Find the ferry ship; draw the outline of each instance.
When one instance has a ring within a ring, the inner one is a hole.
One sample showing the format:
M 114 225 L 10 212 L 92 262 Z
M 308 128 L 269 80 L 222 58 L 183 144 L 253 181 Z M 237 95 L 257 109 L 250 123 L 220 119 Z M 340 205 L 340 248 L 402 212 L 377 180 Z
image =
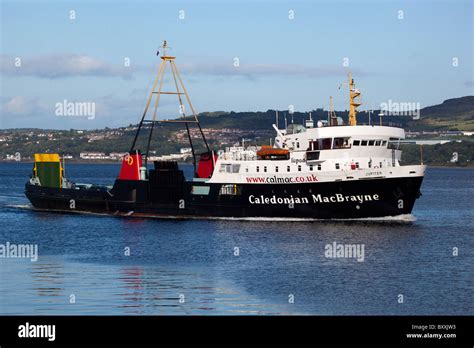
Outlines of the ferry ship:
M 35 209 L 48 211 L 94 213 L 120 216 L 170 218 L 198 218 L 341 219 L 378 218 L 410 214 L 419 195 L 426 165 L 401 165 L 400 140 L 405 138 L 404 129 L 380 125 L 357 125 L 357 115 L 361 93 L 356 87 L 351 75 L 348 80 L 349 94 L 349 119 L 346 125 L 331 109 L 326 120 L 313 121 L 311 114 L 304 125 L 291 123 L 280 130 L 276 121 L 273 126 L 276 135 L 272 146 L 233 146 L 216 152 L 210 148 L 175 63 L 175 57 L 166 54 L 169 47 L 164 41 L 161 62 L 129 153 L 124 156 L 119 174 L 113 185 L 109 186 L 76 183 L 64 177 L 64 169 L 58 154 L 36 154 L 32 176 L 25 186 L 25 194 Z M 181 123 L 186 128 L 192 154 L 194 175 L 188 180 L 176 161 L 156 161 L 148 163 L 150 144 L 155 126 L 165 122 Z M 156 116 L 161 96 L 167 94 L 176 95 L 182 117 L 172 120 L 158 120 Z M 200 154 L 196 153 L 196 139 L 192 139 L 190 129 L 194 125 L 200 132 L 206 151 Z M 163 91 L 165 72 L 169 66 L 175 91 Z M 145 149 L 136 149 L 137 139 L 145 133 L 147 144 Z M 152 117 L 147 117 L 150 105 L 154 105 Z M 186 102 L 191 113 L 187 117 L 184 106 Z

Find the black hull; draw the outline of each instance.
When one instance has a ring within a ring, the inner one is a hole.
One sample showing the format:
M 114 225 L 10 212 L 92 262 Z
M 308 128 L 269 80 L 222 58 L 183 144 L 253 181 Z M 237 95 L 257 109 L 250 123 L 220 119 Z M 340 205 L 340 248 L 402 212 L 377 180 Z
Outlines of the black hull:
M 132 181 L 116 180 L 114 188 L 108 192 L 105 188 L 93 189 L 58 189 L 26 184 L 25 194 L 35 208 L 50 211 L 86 212 L 111 215 L 144 217 L 215 218 L 225 217 L 242 218 L 264 217 L 272 218 L 350 219 L 393 216 L 411 213 L 416 199 L 420 196 L 420 187 L 424 177 L 407 177 L 405 178 L 386 178 L 348 181 L 289 184 L 237 184 L 238 188 L 229 194 L 222 194 L 222 184 L 184 181 L 159 185 L 154 185 L 146 181 Z

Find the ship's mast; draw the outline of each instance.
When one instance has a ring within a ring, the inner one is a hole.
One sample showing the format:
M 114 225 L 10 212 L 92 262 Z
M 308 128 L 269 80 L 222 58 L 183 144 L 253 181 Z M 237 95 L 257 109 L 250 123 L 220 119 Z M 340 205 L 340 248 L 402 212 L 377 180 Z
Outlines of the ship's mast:
M 197 114 L 194 109 L 184 85 L 179 72 L 174 61 L 176 57 L 167 55 L 167 50 L 170 49 L 165 39 L 162 46 L 163 54 L 160 58 L 162 60 L 158 70 L 157 75 L 154 81 L 152 89 L 148 98 L 146 106 L 133 141 L 130 153 L 134 152 L 138 136 L 144 123 L 151 123 L 151 128 L 149 133 L 145 155 L 145 168 L 147 162 L 153 130 L 156 123 L 184 123 L 185 125 L 193 157 L 194 173 L 196 173 L 196 155 L 190 131 L 189 124 L 196 124 L 198 127 L 207 150 L 210 154 L 210 149 L 199 122 Z M 157 112 L 161 94 L 176 95 L 179 103 L 180 118 L 175 120 L 156 120 Z M 174 84 L 176 91 L 162 91 L 165 71 L 169 64 L 172 75 Z M 156 95 L 152 120 L 146 120 L 146 115 L 154 95 Z M 183 94 L 191 111 L 192 117 L 186 116 L 185 107 L 183 103 Z
M 361 94 L 359 90 L 355 88 L 355 84 L 353 79 L 351 73 L 348 74 L 349 84 L 349 102 L 350 106 L 349 113 L 349 125 L 353 126 L 357 125 L 357 122 L 356 115 L 358 111 L 357 108 L 358 107 L 363 103 L 360 102 L 360 93 Z M 357 101 L 355 98 L 359 98 Z
M 328 114 L 329 118 L 329 120 L 328 121 L 330 126 L 337 126 L 337 117 L 333 109 L 333 100 L 331 95 L 330 97 L 330 109 Z

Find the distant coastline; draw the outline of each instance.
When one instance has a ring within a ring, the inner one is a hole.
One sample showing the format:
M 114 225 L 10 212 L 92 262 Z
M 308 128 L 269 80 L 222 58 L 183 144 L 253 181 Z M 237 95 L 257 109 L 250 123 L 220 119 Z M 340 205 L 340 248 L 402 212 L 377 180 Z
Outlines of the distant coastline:
M 425 164 L 444 167 L 451 167 L 450 161 L 455 153 L 459 157 L 458 164 L 471 166 L 474 161 L 474 95 L 458 98 L 445 100 L 442 104 L 426 107 L 420 110 L 420 119 L 416 120 L 405 116 L 396 116 L 384 117 L 382 125 L 405 128 L 406 132 L 405 143 L 401 144 L 403 152 L 402 158 L 403 164 L 419 164 L 421 155 Z M 59 130 L 45 129 L 0 129 L 0 161 L 15 161 L 15 157 L 20 157 L 22 161 L 33 161 L 33 153 L 57 153 L 66 156 L 66 160 L 72 163 L 83 163 L 81 156 L 85 159 L 84 163 L 115 163 L 123 154 L 130 150 L 130 145 L 135 136 L 137 125 L 131 124 L 123 127 L 90 130 L 80 129 Z M 202 129 L 211 149 L 218 150 L 244 141 L 246 145 L 268 145 L 275 136 L 271 125 L 276 122 L 276 110 L 268 110 L 264 112 L 207 112 L 198 114 Z M 186 131 L 168 123 L 156 128 L 150 144 L 150 155 L 158 157 L 163 156 L 180 162 L 180 158 L 174 158 L 169 154 L 179 154 L 182 149 L 189 146 Z M 358 124 L 378 124 L 375 115 L 370 120 L 366 112 L 360 112 L 357 116 Z M 295 112 L 291 116 L 291 122 L 302 125 L 308 117 L 308 112 Z M 327 110 L 321 109 L 312 110 L 313 120 L 327 119 Z M 288 121 L 288 110 L 278 110 L 280 122 Z M 196 141 L 194 145 L 196 154 L 205 151 L 204 143 Z M 190 128 L 190 134 L 193 139 L 199 138 L 198 129 Z M 347 122 L 347 111 L 339 111 L 335 113 Z M 94 153 L 103 158 L 92 159 L 80 154 Z M 139 139 L 136 148 L 145 149 L 147 144 Z M 424 144 L 421 151 L 419 144 Z

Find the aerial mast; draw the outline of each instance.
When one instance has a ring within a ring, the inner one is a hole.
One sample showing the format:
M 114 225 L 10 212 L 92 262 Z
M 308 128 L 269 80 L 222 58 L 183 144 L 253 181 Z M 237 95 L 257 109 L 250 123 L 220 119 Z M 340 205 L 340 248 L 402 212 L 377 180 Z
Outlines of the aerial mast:
M 356 115 L 358 111 L 357 108 L 358 107 L 362 104 L 360 100 L 360 94 L 361 94 L 359 90 L 355 88 L 355 84 L 351 74 L 350 71 L 348 75 L 349 83 L 349 102 L 350 106 L 349 113 L 349 125 L 353 126 L 357 125 L 357 122 Z M 355 99 L 358 98 L 357 100 Z
M 328 121 L 330 126 L 337 126 L 337 118 L 333 108 L 333 100 L 331 95 L 330 98 L 330 106 L 329 115 L 329 119 Z

